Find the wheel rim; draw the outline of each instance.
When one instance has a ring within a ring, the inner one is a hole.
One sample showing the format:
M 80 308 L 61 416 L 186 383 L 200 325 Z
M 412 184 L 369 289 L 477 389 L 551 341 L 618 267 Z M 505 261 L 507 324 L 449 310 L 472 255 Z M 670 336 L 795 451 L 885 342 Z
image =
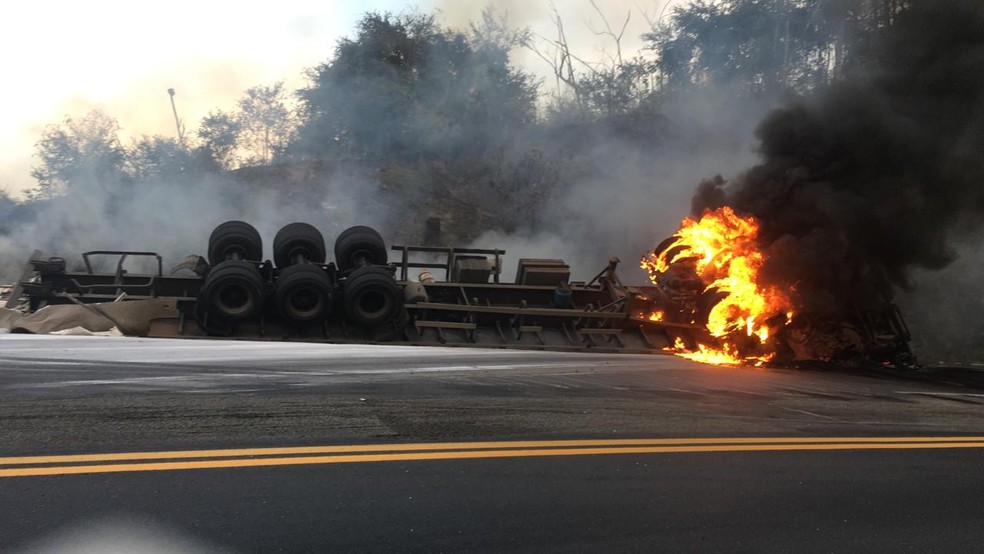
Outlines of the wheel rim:
M 312 319 L 318 316 L 322 310 L 325 302 L 324 294 L 315 288 L 306 286 L 304 287 L 297 287 L 287 292 L 284 302 L 284 309 L 287 315 L 293 319 L 303 320 Z
M 215 306 L 223 315 L 237 317 L 248 314 L 252 310 L 253 302 L 253 296 L 250 292 L 242 283 L 229 283 L 221 284 L 215 294 Z
M 379 290 L 368 290 L 359 296 L 357 304 L 361 312 L 368 319 L 374 319 L 385 315 L 388 311 L 390 303 L 386 294 Z

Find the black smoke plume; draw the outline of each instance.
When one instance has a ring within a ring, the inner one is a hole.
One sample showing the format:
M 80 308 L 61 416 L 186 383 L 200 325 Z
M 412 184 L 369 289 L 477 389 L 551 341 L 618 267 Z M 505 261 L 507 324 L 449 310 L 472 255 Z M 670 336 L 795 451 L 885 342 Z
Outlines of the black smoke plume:
M 914 3 L 856 52 L 847 74 L 823 92 L 773 111 L 758 128 L 762 162 L 728 184 L 719 178 L 701 184 L 692 202 L 695 214 L 725 204 L 758 217 L 762 223 L 761 237 L 768 259 L 761 275 L 770 281 L 787 287 L 801 310 L 837 315 L 859 307 L 874 307 L 890 299 L 895 291 L 909 287 L 911 271 L 917 268 L 940 269 L 955 260 L 953 240 L 979 224 L 984 213 L 984 4 L 974 0 L 927 0 Z

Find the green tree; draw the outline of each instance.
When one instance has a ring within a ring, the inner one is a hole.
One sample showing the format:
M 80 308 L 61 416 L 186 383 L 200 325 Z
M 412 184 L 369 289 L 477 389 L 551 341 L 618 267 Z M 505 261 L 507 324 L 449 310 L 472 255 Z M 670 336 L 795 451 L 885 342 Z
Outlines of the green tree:
M 202 119 L 196 132 L 198 138 L 205 153 L 219 168 L 228 170 L 238 166 L 238 161 L 236 157 L 236 151 L 240 129 L 240 122 L 236 116 L 220 110 L 216 110 L 211 112 Z
M 512 68 L 508 62 L 509 36 L 488 25 L 474 27 L 471 36 L 439 28 L 432 16 L 417 13 L 398 16 L 369 13 L 359 22 L 355 38 L 341 39 L 331 60 L 309 71 L 310 86 L 299 91 L 303 117 L 298 148 L 302 154 L 319 157 L 327 155 L 386 158 L 447 157 L 463 151 L 481 152 L 501 142 L 503 136 L 535 120 L 536 85 L 530 76 Z
M 229 170 L 248 165 L 268 164 L 283 156 L 296 135 L 298 119 L 296 112 L 291 104 L 291 96 L 281 81 L 268 86 L 260 85 L 247 89 L 237 103 L 236 109 L 230 113 L 220 110 L 212 111 L 202 119 L 196 132 L 202 153 L 213 161 L 220 168 Z
M 866 65 L 866 45 L 878 29 L 893 25 L 901 13 L 911 6 L 911 0 L 697 0 L 674 8 L 670 17 L 644 36 L 650 48 L 656 52 L 659 83 L 672 91 L 708 86 L 734 85 L 750 94 L 775 94 L 787 90 L 803 92 L 826 86 L 832 80 L 842 78 L 847 67 Z
M 182 145 L 176 138 L 158 136 L 145 136 L 135 142 L 128 152 L 127 159 L 128 172 L 136 181 L 145 182 L 175 182 L 186 177 L 196 169 L 196 153 Z
M 752 94 L 775 94 L 784 89 L 805 90 L 822 85 L 828 77 L 831 45 L 834 39 L 830 27 L 818 13 L 820 2 L 816 0 L 696 0 L 689 4 L 675 7 L 667 23 L 659 25 L 644 37 L 658 56 L 657 64 L 662 83 L 672 90 L 701 86 L 737 85 Z
M 130 180 L 125 171 L 126 151 L 118 137 L 119 126 L 116 120 L 97 109 L 78 120 L 68 117 L 62 124 L 47 126 L 36 146 L 36 155 L 41 163 L 30 172 L 39 184 L 33 195 L 35 197 L 49 197 L 64 194 L 74 185 L 81 183 L 101 182 L 106 186 L 113 186 Z
M 238 111 L 235 116 L 237 133 L 237 143 L 243 153 L 243 162 L 248 165 L 268 164 L 285 152 L 296 131 L 296 119 L 294 111 L 289 105 L 290 97 L 281 80 L 269 86 L 255 86 L 246 90 L 243 97 L 238 101 Z
M 641 57 L 609 67 L 603 67 L 592 71 L 578 81 L 579 94 L 584 108 L 592 115 L 611 117 L 627 114 L 640 110 L 654 111 L 658 103 L 658 91 L 653 88 L 652 74 L 654 70 L 653 63 Z

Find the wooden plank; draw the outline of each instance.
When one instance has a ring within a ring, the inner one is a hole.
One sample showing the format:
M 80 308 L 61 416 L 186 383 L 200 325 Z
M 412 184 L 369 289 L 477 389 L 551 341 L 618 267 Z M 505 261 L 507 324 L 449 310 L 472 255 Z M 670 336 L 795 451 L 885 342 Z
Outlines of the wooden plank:
M 471 323 L 450 322 L 434 321 L 418 321 L 414 321 L 414 325 L 418 328 L 458 329 L 471 330 L 477 329 L 477 324 Z
M 695 324 L 670 322 L 657 322 L 632 318 L 623 312 L 603 312 L 573 309 L 541 308 L 522 308 L 507 306 L 491 306 L 473 305 L 467 306 L 455 304 L 428 302 L 405 305 L 407 309 L 414 310 L 430 309 L 448 311 L 454 311 L 540 317 L 558 317 L 612 320 L 631 320 L 643 323 L 651 327 L 664 327 L 703 330 L 703 326 Z M 432 285 L 428 283 L 428 288 Z
M 577 329 L 577 332 L 582 335 L 617 335 L 621 333 L 623 329 L 596 328 L 583 328 L 581 329 Z
M 419 246 L 414 246 L 392 245 L 390 250 L 401 250 L 405 248 L 410 252 L 446 253 L 471 254 L 496 254 L 501 255 L 505 253 L 505 250 L 497 249 L 481 249 L 461 248 L 441 247 Z
M 525 308 L 498 306 L 471 305 L 467 306 L 455 304 L 427 302 L 419 302 L 412 305 L 407 305 L 407 309 L 433 309 L 437 310 L 514 315 L 543 316 L 578 317 L 598 319 L 628 319 L 627 314 L 612 312 L 597 312 L 582 310 L 547 308 Z

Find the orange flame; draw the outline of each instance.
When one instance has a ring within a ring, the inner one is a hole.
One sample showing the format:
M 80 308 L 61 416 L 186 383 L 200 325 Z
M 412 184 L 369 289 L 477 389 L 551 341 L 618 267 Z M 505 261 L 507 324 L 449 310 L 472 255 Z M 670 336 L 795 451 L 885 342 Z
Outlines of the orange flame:
M 726 342 L 716 349 L 700 343 L 696 344 L 696 350 L 692 351 L 688 349 L 682 339 L 677 336 L 673 347 L 664 348 L 664 350 L 669 351 L 680 357 L 703 363 L 715 365 L 744 365 L 752 362 L 755 366 L 760 366 L 769 361 L 775 356 L 771 353 L 760 356 L 742 356 L 737 349 Z
M 759 283 L 758 273 L 766 259 L 757 244 L 759 224 L 756 218 L 739 216 L 728 206 L 707 212 L 699 219 L 686 218 L 668 246 L 658 253 L 654 253 L 642 259 L 642 267 L 647 270 L 653 283 L 660 284 L 661 278 L 676 267 L 692 269 L 694 276 L 704 285 L 703 292 L 717 290 L 723 297 L 710 311 L 707 318 L 707 328 L 712 336 L 721 338 L 745 335 L 760 346 L 765 345 L 770 335 L 769 325 L 765 322 L 778 314 L 785 314 L 787 323 L 793 314 L 789 298 L 779 289 Z M 760 355 L 742 354 L 736 346 L 725 341 L 719 348 L 698 344 L 696 351 L 689 351 L 679 339 L 672 349 L 677 355 L 713 364 L 735 364 L 767 361 L 773 354 Z

